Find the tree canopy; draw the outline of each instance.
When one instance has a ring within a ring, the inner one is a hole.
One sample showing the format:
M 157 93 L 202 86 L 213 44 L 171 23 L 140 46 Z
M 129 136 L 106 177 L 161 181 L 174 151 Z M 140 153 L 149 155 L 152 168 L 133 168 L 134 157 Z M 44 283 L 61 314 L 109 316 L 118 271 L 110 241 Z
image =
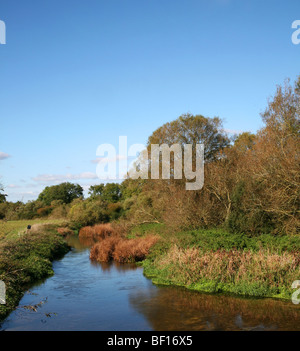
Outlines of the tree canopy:
M 56 200 L 60 200 L 64 202 L 62 203 L 69 204 L 75 199 L 83 196 L 83 189 L 79 184 L 75 184 L 67 182 L 61 184 L 53 186 L 47 187 L 41 192 L 38 198 L 38 200 L 49 206 L 50 206 L 52 201 Z
M 102 183 L 98 185 L 94 185 L 89 188 L 89 195 L 93 198 L 97 197 L 101 198 L 101 200 L 109 202 L 114 203 L 119 201 L 121 197 L 121 188 L 120 184 L 116 183 L 108 183 L 105 185 Z
M 206 161 L 211 161 L 215 159 L 219 151 L 226 147 L 230 144 L 230 140 L 227 135 L 223 132 L 223 128 L 221 119 L 217 117 L 211 118 L 205 117 L 201 115 L 184 114 L 177 119 L 171 122 L 165 124 L 152 133 L 148 140 L 148 147 L 152 144 L 166 144 L 170 146 L 174 144 L 178 144 L 182 145 L 186 144 L 190 144 L 194 145 L 199 144 L 204 144 L 205 149 L 204 154 Z

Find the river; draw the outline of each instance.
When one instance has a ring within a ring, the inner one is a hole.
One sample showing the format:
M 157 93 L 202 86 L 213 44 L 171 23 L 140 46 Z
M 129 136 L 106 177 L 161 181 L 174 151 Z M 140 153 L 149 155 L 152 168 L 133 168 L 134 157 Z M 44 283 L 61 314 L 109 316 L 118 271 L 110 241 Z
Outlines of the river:
M 17 309 L 10 314 L 0 327 L 0 330 L 40 331 L 55 330 L 68 330 L 135 331 L 146 330 L 165 331 L 170 330 L 177 331 L 210 330 L 300 330 L 300 307 L 289 301 L 285 302 L 272 299 L 250 299 L 228 296 L 203 294 L 176 287 L 157 287 L 143 275 L 143 269 L 129 264 L 105 263 L 94 263 L 89 260 L 89 253 L 90 243 L 81 241 L 76 237 L 72 237 L 67 240 L 73 249 L 60 260 L 53 262 L 54 275 L 46 280 L 35 285 L 25 293 Z

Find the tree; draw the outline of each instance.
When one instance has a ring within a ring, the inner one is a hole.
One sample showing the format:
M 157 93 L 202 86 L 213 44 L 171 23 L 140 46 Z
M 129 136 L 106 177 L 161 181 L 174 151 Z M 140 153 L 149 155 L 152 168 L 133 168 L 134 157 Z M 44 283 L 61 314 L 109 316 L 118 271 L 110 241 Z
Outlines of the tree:
M 234 148 L 237 153 L 230 155 L 235 157 L 237 161 L 236 179 L 231 196 L 232 206 L 228 224 L 236 231 L 249 231 L 253 233 L 264 232 L 295 234 L 300 230 L 300 198 L 299 194 L 300 184 L 300 166 L 299 157 L 300 153 L 299 114 L 300 102 L 299 95 L 300 79 L 298 79 L 293 88 L 287 80 L 283 86 L 278 86 L 274 97 L 269 100 L 268 106 L 262 116 L 265 125 L 257 134 L 250 148 L 245 146 L 241 139 L 236 141 Z M 250 139 L 244 136 L 244 141 Z M 231 168 L 231 178 L 234 174 Z
M 103 184 L 91 186 L 89 189 L 89 193 L 92 198 L 96 198 L 97 197 L 102 199 L 100 200 L 106 201 L 110 203 L 115 203 L 119 201 L 121 197 L 121 185 L 117 183 L 108 183 L 105 185 L 102 183 Z
M 179 144 L 183 146 L 185 144 L 190 144 L 194 145 L 199 144 L 204 144 L 205 150 L 204 155 L 207 162 L 214 160 L 219 152 L 230 144 L 230 141 L 228 137 L 222 130 L 222 123 L 221 119 L 217 117 L 211 118 L 207 118 L 201 115 L 184 114 L 177 119 L 158 128 L 148 139 L 148 147 L 152 144 L 166 144 L 170 146 L 174 144 Z
M 0 183 L 0 203 L 2 203 L 6 202 L 6 200 L 7 194 L 3 193 L 4 190 L 2 185 Z
M 64 204 L 68 204 L 72 202 L 74 199 L 78 198 L 83 197 L 83 189 L 79 184 L 75 184 L 67 182 L 54 186 L 46 187 L 40 194 L 38 198 L 38 200 L 42 201 L 46 205 L 50 206 L 52 201 L 57 200 L 62 200 Z
M 102 183 L 98 185 L 94 185 L 90 186 L 89 191 L 88 190 L 89 195 L 93 198 L 97 197 L 101 197 L 103 194 L 104 189 L 105 185 Z
M 160 216 L 169 226 L 186 227 L 196 227 L 200 225 L 206 226 L 213 222 L 217 224 L 214 220 L 218 211 L 208 211 L 212 202 L 210 200 L 211 195 L 205 189 L 196 191 L 186 191 L 186 182 L 183 164 L 182 175 L 183 179 L 176 179 L 175 174 L 175 163 L 182 155 L 177 155 L 176 152 L 170 154 L 170 180 L 167 181 L 162 179 L 152 180 L 147 182 L 147 186 L 142 189 L 144 193 L 148 187 L 153 188 L 148 193 L 154 199 L 149 207 L 149 203 L 138 205 L 137 211 L 140 215 L 139 221 L 159 221 Z M 198 144 L 204 144 L 204 159 L 207 166 L 217 160 L 222 156 L 222 150 L 226 148 L 230 145 L 230 140 L 226 134 L 222 131 L 222 121 L 218 117 L 212 118 L 207 118 L 201 115 L 196 115 L 186 114 L 173 121 L 165 124 L 152 133 L 148 140 L 148 153 L 151 153 L 151 145 L 156 144 L 160 145 L 166 144 L 170 147 L 175 144 L 179 144 L 182 150 L 185 144 L 189 144 L 194 147 Z M 193 152 L 193 166 L 195 166 L 195 152 Z M 159 162 L 162 163 L 162 157 Z M 150 159 L 150 167 L 152 166 Z
M 277 133 L 279 137 L 283 135 L 294 135 L 299 134 L 300 130 L 300 76 L 292 87 L 289 80 L 286 80 L 284 86 L 277 86 L 276 94 L 269 102 L 268 107 L 262 115 L 263 120 L 266 124 L 266 128 L 271 129 Z
M 276 93 L 262 116 L 266 126 L 259 132 L 257 144 L 255 148 L 255 162 L 250 170 L 255 181 L 263 186 L 261 193 L 261 198 L 253 205 L 263 209 L 272 219 L 276 223 L 277 231 L 281 231 L 293 234 L 298 232 L 300 227 L 300 195 L 299 191 L 300 187 L 300 81 L 300 76 L 292 87 L 287 80 L 283 87 L 278 86 Z
M 247 150 L 252 149 L 255 143 L 256 136 L 253 134 L 249 132 L 243 132 L 236 137 L 234 141 L 234 147 L 239 150 L 243 152 Z
M 68 218 L 73 222 L 74 226 L 79 226 L 77 227 L 91 225 L 97 223 L 109 222 L 109 216 L 106 210 L 105 204 L 102 200 L 98 199 L 88 199 L 83 201 L 81 200 L 77 200 L 72 203 L 71 208 L 68 214 Z

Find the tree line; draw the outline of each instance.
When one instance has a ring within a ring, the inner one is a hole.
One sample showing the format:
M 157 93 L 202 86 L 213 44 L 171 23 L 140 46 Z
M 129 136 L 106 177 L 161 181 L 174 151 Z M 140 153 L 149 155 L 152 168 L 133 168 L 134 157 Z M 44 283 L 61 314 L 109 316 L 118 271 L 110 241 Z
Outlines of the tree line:
M 88 199 L 83 199 L 83 188 L 77 184 L 67 183 L 45 188 L 36 200 L 24 204 L 7 202 L 5 194 L 0 189 L 0 219 L 13 219 L 49 216 L 57 218 L 66 217 L 78 226 L 110 221 L 118 219 L 134 225 L 148 222 L 165 223 L 171 227 L 183 229 L 222 227 L 234 232 L 243 232 L 253 236 L 265 233 L 293 235 L 299 233 L 300 221 L 299 215 L 300 203 L 300 130 L 300 76 L 293 85 L 287 80 L 283 86 L 278 86 L 275 94 L 270 100 L 266 109 L 262 114 L 264 126 L 256 133 L 245 132 L 230 138 L 223 128 L 221 119 L 217 117 L 211 118 L 200 115 L 186 114 L 171 122 L 165 124 L 153 132 L 147 142 L 149 153 L 151 144 L 183 145 L 204 143 L 205 147 L 205 180 L 203 189 L 195 191 L 185 191 L 185 179 L 174 179 L 172 172 L 176 155 L 171 154 L 171 180 L 139 180 L 125 179 L 121 184 L 113 183 L 90 186 Z

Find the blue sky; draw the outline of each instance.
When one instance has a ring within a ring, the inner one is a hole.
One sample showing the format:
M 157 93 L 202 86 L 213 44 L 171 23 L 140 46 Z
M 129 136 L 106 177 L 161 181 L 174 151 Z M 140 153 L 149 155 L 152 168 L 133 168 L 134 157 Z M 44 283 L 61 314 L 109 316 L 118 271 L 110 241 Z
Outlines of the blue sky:
M 6 23 L 7 45 L 0 45 L 0 117 L 1 127 L 0 150 L 0 182 L 3 183 L 11 201 L 35 199 L 44 186 L 70 180 L 87 187 L 102 181 L 95 178 L 96 166 L 95 161 L 97 146 L 106 142 L 117 146 L 119 136 L 128 136 L 128 143 L 146 143 L 147 138 L 156 128 L 186 112 L 224 119 L 224 127 L 231 131 L 257 131 L 262 125 L 260 114 L 266 107 L 268 98 L 275 92 L 276 84 L 281 84 L 288 76 L 293 82 L 299 74 L 300 45 L 292 45 L 292 22 L 300 18 L 300 0 L 105 0 L 25 0 L 0 0 L 0 19 Z

